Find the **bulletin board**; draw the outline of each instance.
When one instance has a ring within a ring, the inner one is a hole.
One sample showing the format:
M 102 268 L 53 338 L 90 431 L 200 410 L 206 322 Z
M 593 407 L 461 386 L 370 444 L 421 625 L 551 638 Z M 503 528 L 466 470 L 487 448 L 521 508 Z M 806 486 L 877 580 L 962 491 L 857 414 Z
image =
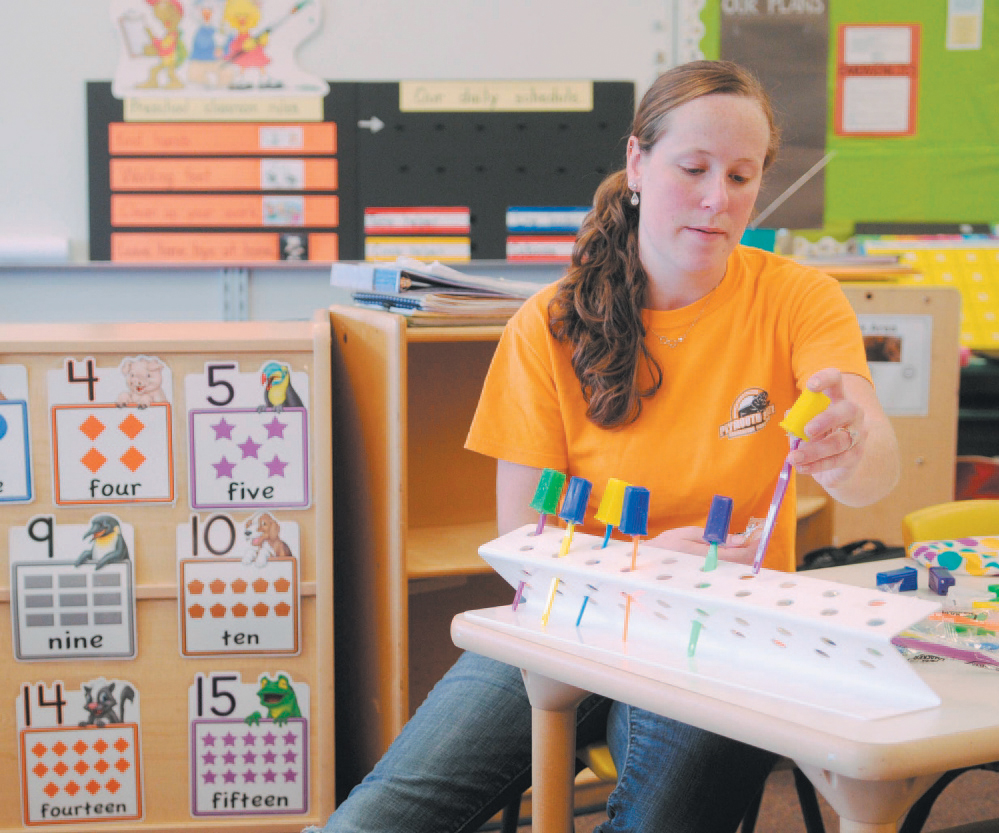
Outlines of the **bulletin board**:
M 995 193 L 999 193 L 999 149 L 996 145 L 995 101 L 999 91 L 999 17 L 986 7 L 980 30 L 980 48 L 955 48 L 947 22 L 947 4 L 936 0 L 886 0 L 874 4 L 863 0 L 828 0 L 828 39 L 826 152 L 833 154 L 825 168 L 825 225 L 830 227 L 858 222 L 995 222 L 996 213 Z M 837 135 L 835 113 L 837 85 L 838 38 L 842 25 L 893 24 L 917 26 L 920 30 L 918 58 L 918 94 L 915 134 L 886 137 Z M 701 15 L 707 31 L 701 45 L 707 58 L 727 57 L 720 53 L 720 0 L 710 0 Z M 801 4 L 771 3 L 767 6 L 792 12 Z M 782 83 L 794 91 L 796 78 L 789 73 Z M 791 219 L 785 225 L 790 228 L 805 228 Z M 764 4 L 741 4 L 745 9 Z
M 8 780 L 0 813 L 0 832 L 56 824 L 82 830 L 215 830 L 294 831 L 323 822 L 332 810 L 334 781 L 330 364 L 329 317 L 319 315 L 311 322 L 255 322 L 88 325 L 8 325 L 0 338 L 0 526 L 4 555 L 0 586 L 0 714 L 4 715 L 0 754 Z
M 114 135 L 137 125 L 126 123 L 123 102 L 113 97 L 109 81 L 87 83 L 91 260 L 137 261 L 394 260 L 399 253 L 439 260 L 506 259 L 517 244 L 522 252 L 566 256 L 581 217 L 602 177 L 624 165 L 625 145 L 634 110 L 635 86 L 630 82 L 515 82 L 529 100 L 516 109 L 405 107 L 402 101 L 408 82 L 337 82 L 322 102 L 322 121 L 263 124 L 205 123 L 143 123 L 138 130 L 163 133 L 164 142 L 115 151 Z M 291 182 L 266 184 L 264 169 L 304 164 Z M 490 82 L 463 82 L 467 99 L 489 93 Z M 566 92 L 583 87 L 588 98 L 581 107 L 566 101 Z M 316 144 L 295 143 L 295 133 L 320 133 Z M 193 129 L 191 149 L 182 149 L 179 133 Z M 256 136 L 268 130 L 278 138 L 265 147 Z M 222 166 L 240 166 L 231 180 L 221 174 Z M 136 169 L 130 181 L 121 180 L 125 165 Z M 222 137 L 213 147 L 201 140 L 208 134 Z M 201 168 L 184 180 L 191 165 Z M 391 214 L 391 226 L 377 220 Z M 522 210 L 511 221 L 510 209 Z

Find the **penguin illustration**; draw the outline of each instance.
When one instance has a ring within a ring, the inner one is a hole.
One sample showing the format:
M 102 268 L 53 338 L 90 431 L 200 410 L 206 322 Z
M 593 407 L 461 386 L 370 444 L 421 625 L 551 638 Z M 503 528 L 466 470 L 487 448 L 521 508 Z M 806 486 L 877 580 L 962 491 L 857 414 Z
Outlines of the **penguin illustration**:
M 264 405 L 257 410 L 273 409 L 280 413 L 285 407 L 294 408 L 303 408 L 302 400 L 292 386 L 290 368 L 277 362 L 266 363 L 262 371 L 261 380 L 265 387 L 264 396 Z
M 98 570 L 108 564 L 125 561 L 129 558 L 128 549 L 121 530 L 119 521 L 111 515 L 98 515 L 92 519 L 90 529 L 83 535 L 84 540 L 91 538 L 93 542 L 91 547 L 83 551 L 76 559 L 75 566 L 79 566 L 87 562 L 96 562 L 94 570 Z

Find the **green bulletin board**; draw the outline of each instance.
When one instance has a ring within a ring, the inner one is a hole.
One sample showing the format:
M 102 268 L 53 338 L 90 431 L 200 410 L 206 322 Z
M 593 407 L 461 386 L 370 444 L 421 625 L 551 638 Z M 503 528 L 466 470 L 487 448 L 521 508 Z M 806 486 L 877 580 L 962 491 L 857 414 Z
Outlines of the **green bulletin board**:
M 981 49 L 949 50 L 946 43 L 947 0 L 828 0 L 829 28 L 827 150 L 836 152 L 825 171 L 825 227 L 836 227 L 857 222 L 999 222 L 999 28 L 999 11 L 993 3 L 985 2 Z M 917 123 L 915 135 L 896 138 L 847 137 L 835 135 L 833 109 L 836 90 L 837 39 L 840 25 L 860 23 L 920 24 L 921 31 Z M 726 57 L 719 54 L 721 0 L 709 0 L 701 16 L 707 31 L 701 46 L 706 58 Z M 759 5 L 793 5 L 784 0 L 758 0 Z

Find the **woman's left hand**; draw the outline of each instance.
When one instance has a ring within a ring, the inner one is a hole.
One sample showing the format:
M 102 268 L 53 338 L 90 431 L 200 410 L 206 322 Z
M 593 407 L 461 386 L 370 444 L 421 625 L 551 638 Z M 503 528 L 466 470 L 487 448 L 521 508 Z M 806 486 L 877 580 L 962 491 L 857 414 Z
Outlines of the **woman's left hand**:
M 849 479 L 863 459 L 868 439 L 868 431 L 863 402 L 873 399 L 879 414 L 881 410 L 870 384 L 860 377 L 842 374 L 838 369 L 828 368 L 817 372 L 807 381 L 808 390 L 825 393 L 831 401 L 826 409 L 811 419 L 803 428 L 810 441 L 800 443 L 797 450 L 790 452 L 788 459 L 799 473 L 811 475 L 828 490 Z

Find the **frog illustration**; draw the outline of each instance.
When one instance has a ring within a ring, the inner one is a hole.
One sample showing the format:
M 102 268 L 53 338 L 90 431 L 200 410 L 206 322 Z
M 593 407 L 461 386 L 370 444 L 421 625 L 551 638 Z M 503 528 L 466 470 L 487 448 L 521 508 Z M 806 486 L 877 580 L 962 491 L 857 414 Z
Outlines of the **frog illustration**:
M 267 710 L 269 717 L 279 726 L 287 722 L 291 717 L 302 717 L 296 695 L 288 678 L 283 674 L 272 680 L 265 675 L 260 680 L 261 686 L 257 693 L 260 702 Z M 246 723 L 252 725 L 258 725 L 263 717 L 258 710 L 244 719 Z

